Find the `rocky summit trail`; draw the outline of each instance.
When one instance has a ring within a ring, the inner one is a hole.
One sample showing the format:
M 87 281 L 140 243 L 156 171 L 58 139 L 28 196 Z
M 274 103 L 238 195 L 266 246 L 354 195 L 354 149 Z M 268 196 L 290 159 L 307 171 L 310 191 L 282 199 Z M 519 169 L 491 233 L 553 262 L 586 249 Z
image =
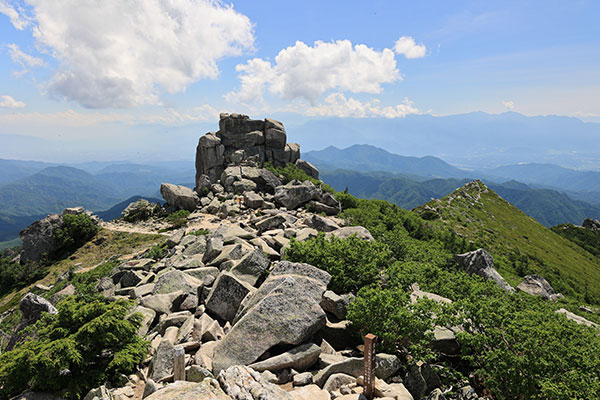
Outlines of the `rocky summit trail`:
M 196 189 L 165 183 L 160 188 L 166 203 L 163 207 L 140 200 L 128 206 L 119 220 L 104 222 L 90 215 L 91 221 L 107 231 L 164 236 L 158 244 L 116 259 L 105 256 L 111 264 L 81 266 L 79 273 L 59 277 L 53 286 L 38 286 L 19 303 L 22 317 L 10 340 L 11 348 L 22 342 L 26 331 L 44 313 L 55 314 L 63 312 L 59 300 L 78 291 L 92 279 L 92 291 L 115 304 L 122 300 L 132 300 L 127 313 L 112 323 L 121 323 L 136 314 L 139 319 L 137 334 L 149 343 L 149 355 L 117 380 L 98 382 L 98 386 L 79 395 L 64 396 L 89 400 L 195 400 L 364 400 L 364 356 L 361 338 L 349 319 L 348 308 L 355 300 L 357 290 L 346 289 L 356 273 L 328 272 L 308 263 L 288 261 L 286 252 L 293 244 L 315 238 L 350 240 L 357 249 L 378 246 L 371 231 L 338 217 L 343 205 L 319 179 L 317 169 L 300 158 L 300 145 L 288 143 L 283 123 L 271 119 L 253 120 L 238 114 L 221 114 L 218 131 L 200 137 L 196 153 Z M 455 378 L 435 364 L 413 359 L 397 346 L 394 351 L 377 351 L 374 362 L 374 398 L 390 400 L 471 400 L 480 398 L 474 388 L 478 381 Z M 15 260 L 34 262 L 57 252 L 56 232 L 62 232 L 68 222 L 87 213 L 82 209 L 70 209 L 36 222 L 22 232 L 23 250 Z M 495 270 L 492 256 L 482 249 L 456 255 L 454 262 L 465 272 L 492 282 L 492 289 L 502 288 L 499 295 L 513 296 L 516 290 Z M 421 335 L 431 337 L 431 346 L 446 359 L 456 360 L 461 351 L 456 335 L 466 329 L 460 324 L 432 325 L 437 317 L 433 312 L 425 318 L 432 327 Z M 410 291 L 403 296 L 410 307 L 423 303 L 451 307 L 453 300 L 424 290 L 411 281 Z M 516 289 L 554 302 L 561 298 L 541 276 L 530 275 Z M 53 395 L 29 391 L 16 399 L 59 399 Z M 371 278 L 387 290 L 389 277 L 380 273 Z M 596 324 L 563 310 L 567 317 L 592 327 Z M 78 371 L 61 366 L 60 377 L 75 377 Z M 110 350 L 94 355 L 93 365 L 111 354 Z M 106 273 L 88 276 L 104 265 L 111 267 Z M 130 337 L 129 356 L 136 341 Z

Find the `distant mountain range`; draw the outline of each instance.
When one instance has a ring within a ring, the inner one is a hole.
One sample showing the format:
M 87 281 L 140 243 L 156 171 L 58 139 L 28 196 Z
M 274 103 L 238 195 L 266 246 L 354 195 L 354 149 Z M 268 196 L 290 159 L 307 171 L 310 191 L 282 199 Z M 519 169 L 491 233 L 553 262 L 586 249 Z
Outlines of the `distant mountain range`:
M 513 112 L 490 114 L 482 112 L 443 116 L 422 115 L 408 115 L 404 118 L 319 118 L 288 128 L 288 135 L 292 141 L 299 141 L 304 149 L 320 149 L 331 145 L 341 148 L 364 143 L 374 144 L 392 153 L 417 156 L 434 155 L 454 165 L 477 169 L 528 162 L 557 164 L 579 169 L 599 170 L 600 166 L 600 149 L 598 142 L 600 123 L 584 122 L 576 118 L 560 116 L 527 116 Z
M 323 179 L 340 191 L 348 187 L 350 192 L 360 197 L 385 199 L 410 209 L 435 198 L 443 197 L 469 180 L 480 177 L 502 196 L 545 225 L 564 223 L 579 223 L 586 217 L 600 218 L 600 172 L 578 171 L 549 164 L 522 164 L 477 170 L 463 170 L 436 157 L 409 157 L 393 154 L 386 150 L 371 145 L 354 145 L 344 149 L 330 146 L 322 150 L 302 153 L 302 157 L 319 168 Z M 34 161 L 0 160 L 0 241 L 13 239 L 28 224 L 50 213 L 58 212 L 67 207 L 81 205 L 95 212 L 104 212 L 105 220 L 119 215 L 129 202 L 139 198 L 160 199 L 159 188 L 162 181 L 193 187 L 194 172 L 192 162 L 158 162 L 144 165 L 122 162 L 91 162 L 63 165 Z
M 56 166 L 52 164 L 32 161 L 0 160 L 0 175 L 4 184 L 0 186 L 0 241 L 12 240 L 24 227 L 48 214 L 59 212 L 67 207 L 80 206 L 103 215 L 107 220 L 117 217 L 130 202 L 142 197 L 154 200 L 161 198 L 159 190 L 161 182 L 167 182 L 193 186 L 194 170 L 190 168 L 191 163 L 158 163 L 154 165 L 140 165 L 128 163 L 115 164 L 98 162 L 77 164 L 80 168 L 69 166 Z
M 468 171 L 459 169 L 438 158 L 430 156 L 422 157 L 406 157 L 390 153 L 380 148 L 369 145 L 354 145 L 344 149 L 330 146 L 320 151 L 311 151 L 302 155 L 303 159 L 316 165 L 322 170 L 346 169 L 365 172 L 380 171 L 425 177 L 458 178 L 465 178 L 471 175 Z

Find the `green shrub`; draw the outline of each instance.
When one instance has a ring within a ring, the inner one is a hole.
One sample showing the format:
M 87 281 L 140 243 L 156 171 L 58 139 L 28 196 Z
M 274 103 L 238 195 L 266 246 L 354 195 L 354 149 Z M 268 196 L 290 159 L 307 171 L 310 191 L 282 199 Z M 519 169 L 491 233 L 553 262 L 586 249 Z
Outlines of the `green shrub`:
M 190 212 L 186 210 L 178 210 L 168 215 L 166 218 L 170 225 L 168 229 L 169 230 L 177 229 L 187 224 L 187 218 L 190 214 Z
M 37 333 L 37 340 L 32 340 L 13 350 L 0 355 L 0 399 L 7 399 L 28 388 L 37 391 L 50 391 L 71 399 L 78 399 L 85 395 L 91 388 L 96 387 L 107 381 L 114 381 L 120 374 L 131 374 L 147 355 L 147 343 L 136 334 L 141 320 L 139 315 L 128 316 L 130 304 L 125 301 L 108 302 L 97 298 L 91 301 L 70 297 L 59 304 L 57 315 L 45 315 L 35 326 Z
M 84 213 L 79 214 L 68 214 L 63 216 L 63 222 L 61 227 L 55 230 L 53 237 L 58 247 L 55 254 L 49 256 L 55 259 L 63 257 L 67 254 L 71 253 L 84 244 L 95 235 L 100 229 L 90 216 Z
M 311 177 L 304 171 L 299 168 L 295 165 L 290 163 L 286 163 L 285 166 L 274 167 L 272 163 L 266 162 L 263 167 L 278 176 L 282 178 L 284 184 L 285 184 L 293 180 L 297 180 L 303 182 L 308 180 L 318 187 L 321 186 L 322 190 L 325 192 L 335 193 L 335 190 L 331 186 L 326 184 L 319 180 Z
M 159 245 L 156 245 L 151 248 L 147 251 L 146 257 L 150 258 L 156 261 L 161 259 L 166 256 L 166 251 L 163 246 Z
M 345 239 L 340 239 L 333 236 L 326 238 L 322 233 L 315 237 L 302 242 L 291 240 L 290 246 L 285 252 L 284 259 L 291 261 L 308 263 L 328 272 L 333 276 L 328 288 L 338 293 L 356 292 L 362 287 L 376 282 L 381 270 L 386 269 L 391 263 L 390 252 L 387 246 L 383 244 L 361 240 L 355 236 Z
M 349 305 L 347 318 L 352 322 L 352 327 L 363 334 L 372 333 L 378 336 L 378 345 L 381 350 L 394 353 L 410 351 L 411 355 L 421 358 L 431 358 L 433 353 L 429 346 L 432 336 L 434 315 L 439 316 L 442 310 L 442 306 L 429 299 L 421 299 L 415 304 L 410 303 L 409 295 L 405 291 L 398 289 L 382 289 L 371 287 L 365 287 L 359 291 L 355 300 Z
M 31 262 L 28 262 L 22 265 L 13 261 L 8 257 L 0 258 L 0 297 L 14 289 L 19 289 L 28 285 L 44 277 L 48 268 L 44 267 Z
M 196 230 L 189 233 L 190 235 L 199 236 L 204 236 L 209 234 L 210 232 L 209 230 L 205 229 L 198 229 L 200 230 Z

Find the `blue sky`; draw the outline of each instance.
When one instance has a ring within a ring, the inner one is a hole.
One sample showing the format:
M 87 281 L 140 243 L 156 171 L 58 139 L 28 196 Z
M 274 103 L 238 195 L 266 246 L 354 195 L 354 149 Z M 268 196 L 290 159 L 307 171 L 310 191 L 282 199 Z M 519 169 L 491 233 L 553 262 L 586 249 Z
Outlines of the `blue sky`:
M 202 0 L 89 1 L 77 0 L 0 0 L 0 133 L 51 138 L 90 135 L 118 138 L 147 127 L 168 127 L 205 122 L 215 123 L 220 111 L 238 111 L 258 117 L 286 112 L 299 120 L 323 116 L 400 118 L 413 113 L 443 115 L 481 111 L 496 113 L 512 110 L 528 115 L 572 115 L 588 121 L 600 121 L 600 2 L 591 1 L 305 1 L 299 2 L 242 0 L 231 3 Z

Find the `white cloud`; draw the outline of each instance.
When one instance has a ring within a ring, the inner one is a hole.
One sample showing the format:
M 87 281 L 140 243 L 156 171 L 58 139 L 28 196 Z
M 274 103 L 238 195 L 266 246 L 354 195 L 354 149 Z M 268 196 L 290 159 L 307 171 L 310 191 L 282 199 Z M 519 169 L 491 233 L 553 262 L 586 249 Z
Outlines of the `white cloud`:
M 201 121 L 217 121 L 220 113 L 208 104 L 181 111 L 170 108 L 157 113 L 145 112 L 137 114 L 128 112 L 81 112 L 70 109 L 65 111 L 43 113 L 39 112 L 0 114 L 0 125 L 12 127 L 26 127 L 79 128 L 110 123 L 120 123 L 131 125 L 148 123 L 152 124 L 175 125 Z M 6 97 L 16 104 L 21 104 L 12 107 L 24 107 L 24 103 L 16 102 L 9 96 L 0 96 L 0 107 L 4 106 L 2 99 Z
M 219 0 L 153 0 L 137 1 L 103 0 L 100 8 L 96 1 L 67 0 L 26 0 L 33 9 L 34 21 L 33 34 L 40 48 L 59 61 L 60 65 L 48 85 L 49 92 L 59 97 L 76 101 L 88 108 L 111 108 L 130 107 L 146 104 L 160 104 L 160 90 L 170 93 L 182 92 L 192 83 L 204 78 L 214 79 L 219 75 L 218 60 L 228 56 L 236 56 L 253 47 L 254 39 L 253 27 L 250 20 Z
M 394 51 L 398 54 L 402 54 L 408 59 L 421 58 L 426 55 L 426 46 L 422 44 L 417 44 L 413 38 L 409 36 L 401 36 L 396 42 L 394 47 Z
M 14 44 L 8 44 L 9 52 L 10 52 L 10 56 L 13 62 L 17 63 L 24 67 L 34 67 L 41 66 L 44 64 L 43 59 L 32 56 L 21 51 L 18 45 Z
M 11 22 L 16 29 L 21 30 L 25 29 L 30 23 L 29 19 L 22 13 L 24 12 L 19 12 L 13 7 L 3 0 L 0 0 L 0 14 L 4 14 L 9 17 Z
M 332 90 L 349 91 L 355 93 L 381 93 L 381 84 L 390 83 L 402 79 L 397 69 L 393 51 L 389 49 L 378 51 L 361 44 L 353 45 L 348 39 L 334 42 L 316 41 L 312 47 L 298 40 L 294 45 L 280 51 L 274 63 L 258 58 L 250 60 L 245 64 L 237 65 L 236 70 L 240 73 L 241 87 L 239 91 L 227 94 L 226 100 L 247 103 L 262 100 L 263 90 L 268 87 L 269 92 L 287 100 L 304 99 L 314 105 L 325 92 Z
M 509 110 L 513 110 L 515 106 L 515 105 L 514 101 L 502 101 L 503 106 L 505 107 Z
M 23 102 L 15 100 L 14 98 L 8 95 L 0 95 L 0 108 L 22 108 L 26 106 L 27 105 Z
M 325 98 L 325 104 L 321 104 L 309 108 L 304 114 L 311 116 L 325 116 L 348 117 L 362 118 L 373 117 L 382 117 L 391 118 L 404 117 L 409 114 L 417 114 L 421 112 L 415 107 L 413 102 L 405 98 L 402 104 L 391 106 L 381 106 L 378 100 L 373 100 L 369 102 L 362 102 L 351 97 L 347 98 L 341 93 L 333 93 Z

